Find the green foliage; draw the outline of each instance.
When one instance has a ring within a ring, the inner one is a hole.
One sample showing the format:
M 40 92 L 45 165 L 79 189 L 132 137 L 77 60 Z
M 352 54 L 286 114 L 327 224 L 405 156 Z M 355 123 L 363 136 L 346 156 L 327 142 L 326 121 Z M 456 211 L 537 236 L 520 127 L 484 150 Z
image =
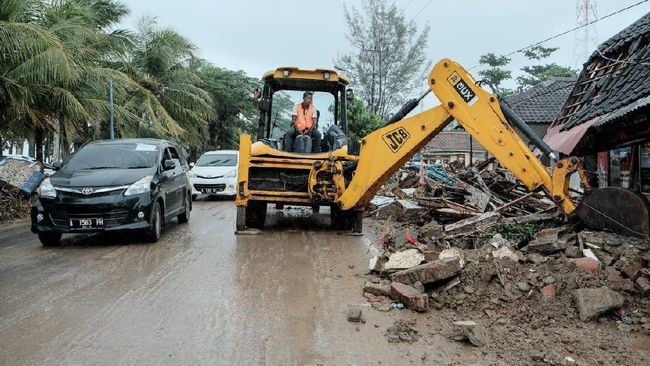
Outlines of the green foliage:
M 273 138 L 278 138 L 283 137 L 285 132 L 291 125 L 291 115 L 294 104 L 289 95 L 283 92 L 278 92 L 273 95 L 273 102 L 271 114 L 271 127 L 272 131 L 271 136 Z
M 501 82 L 512 78 L 511 71 L 506 68 L 511 59 L 506 56 L 500 56 L 492 53 L 488 53 L 480 57 L 479 63 L 489 67 L 478 72 L 480 76 L 496 89 L 495 91 L 501 96 L 506 97 L 512 94 L 521 92 L 535 86 L 552 77 L 576 77 L 579 71 L 569 67 L 561 66 L 555 63 L 543 64 L 538 64 L 530 66 L 525 66 L 520 69 L 525 73 L 516 78 L 517 86 L 515 90 L 500 87 Z M 524 50 L 523 53 L 530 61 L 537 62 L 549 57 L 559 48 L 547 48 L 538 45 Z
M 511 94 L 513 92 L 509 89 L 501 88 L 500 85 L 502 81 L 510 79 L 512 78 L 511 72 L 503 67 L 508 65 L 511 59 L 505 56 L 497 55 L 491 53 L 480 56 L 479 64 L 489 66 L 489 68 L 479 71 L 479 75 L 493 87 L 494 87 L 496 92 L 502 96 Z
M 0 126 L 0 135 L 4 139 L 36 138 L 38 145 L 47 131 L 59 132 L 66 142 L 79 142 L 108 137 L 108 119 L 110 108 L 107 98 L 109 81 L 114 85 L 114 114 L 118 135 L 124 137 L 159 137 L 173 139 L 196 147 L 235 148 L 240 133 L 253 131 L 256 125 L 255 104 L 248 95 L 260 83 L 241 72 L 221 69 L 196 58 L 194 44 L 173 29 L 159 26 L 154 18 L 142 18 L 135 31 L 116 28 L 130 10 L 118 0 L 1 0 L 0 5 Z
M 259 80 L 251 78 L 242 71 L 233 71 L 217 67 L 206 62 L 201 62 L 196 65 L 196 74 L 202 81 L 200 87 L 212 95 L 214 114 L 210 119 L 208 125 L 209 138 L 207 142 L 206 150 L 221 149 L 236 149 L 239 142 L 239 135 L 243 133 L 256 134 L 257 122 L 258 115 L 255 101 L 250 95 L 253 90 L 259 86 Z
M 554 48 L 546 48 L 540 45 L 538 45 L 527 49 L 523 51 L 524 55 L 530 60 L 541 60 L 547 58 L 554 52 L 560 49 L 556 47 Z
M 550 63 L 550 64 L 527 66 L 521 69 L 527 74 L 517 77 L 518 86 L 518 91 L 522 91 L 534 86 L 552 77 L 577 77 L 579 70 L 573 69 L 569 67 L 560 66 L 555 63 Z
M 366 135 L 382 126 L 382 119 L 376 115 L 373 114 L 366 109 L 362 101 L 358 99 L 355 99 L 348 104 L 347 116 L 348 120 L 348 138 L 355 141 L 358 141 Z
M 401 9 L 393 2 L 389 5 L 387 0 L 363 0 L 361 9 L 344 7 L 346 23 L 346 36 L 352 47 L 353 51 L 337 59 L 335 63 L 343 67 L 371 112 L 384 118 L 394 109 L 400 106 L 416 91 L 424 87 L 425 74 L 429 72 L 431 64 L 426 55 L 426 49 L 430 28 L 427 24 L 420 31 L 413 19 L 408 20 Z

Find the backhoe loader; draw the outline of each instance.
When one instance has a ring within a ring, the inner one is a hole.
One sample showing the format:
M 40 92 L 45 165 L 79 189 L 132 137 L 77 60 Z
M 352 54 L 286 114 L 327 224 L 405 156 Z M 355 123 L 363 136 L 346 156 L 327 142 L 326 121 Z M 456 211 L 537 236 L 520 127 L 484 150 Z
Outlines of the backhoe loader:
M 586 189 L 586 193 L 578 203 L 569 194 L 569 179 L 572 174 L 578 173 L 585 187 L 590 187 L 580 158 L 574 157 L 559 158 L 507 105 L 496 96 L 483 89 L 461 65 L 449 59 L 442 59 L 433 68 L 427 81 L 429 90 L 418 98 L 409 101 L 382 127 L 363 137 L 359 143 L 349 142 L 345 145 L 319 154 L 303 154 L 280 151 L 268 134 L 269 116 L 273 93 L 283 89 L 328 91 L 336 97 L 337 123 L 347 132 L 345 92 L 348 83 L 344 77 L 331 70 L 301 70 L 293 68 L 279 69 L 264 76 L 264 90 L 260 104 L 261 115 L 257 142 L 253 143 L 250 135 L 240 136 L 240 162 L 238 170 L 237 213 L 236 230 L 242 231 L 248 228 L 263 228 L 269 203 L 318 207 L 331 206 L 331 222 L 335 228 L 360 233 L 362 229 L 362 212 L 387 179 L 454 119 L 525 186 L 532 191 L 542 190 L 569 218 L 580 220 L 585 227 L 609 229 L 629 235 L 647 237 L 650 231 L 649 204 L 647 199 L 640 194 L 621 188 Z M 411 116 L 406 117 L 430 91 L 441 101 L 440 105 Z M 530 139 L 535 146 L 555 164 L 551 169 L 546 168 L 518 135 L 515 128 Z

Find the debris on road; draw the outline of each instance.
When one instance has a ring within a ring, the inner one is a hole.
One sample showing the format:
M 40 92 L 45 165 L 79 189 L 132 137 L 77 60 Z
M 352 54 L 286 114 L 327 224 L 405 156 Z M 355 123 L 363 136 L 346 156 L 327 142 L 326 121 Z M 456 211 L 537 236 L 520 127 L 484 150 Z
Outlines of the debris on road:
M 363 322 L 362 311 L 360 308 L 356 307 L 351 307 L 348 309 L 347 316 L 347 320 L 350 322 Z
M 43 173 L 43 167 L 40 163 L 16 159 L 7 158 L 0 161 L 0 207 L 4 208 L 0 211 L 0 222 L 4 222 L 9 220 L 26 218 L 29 214 L 30 206 L 30 198 L 45 177 Z
M 530 192 L 499 169 L 490 172 L 473 169 L 451 168 L 443 183 L 429 174 L 424 186 L 408 171 L 397 172 L 393 185 L 381 190 L 382 206 L 371 207 L 368 223 L 377 233 L 374 245 L 379 252 L 370 262 L 370 277 L 381 279 L 364 286 L 364 292 L 383 297 L 383 302 L 372 302 L 373 309 L 387 311 L 399 304 L 412 311 L 435 311 L 448 317 L 449 323 L 439 327 L 453 338 L 493 350 L 503 346 L 502 342 L 520 345 L 521 339 L 540 339 L 565 345 L 576 341 L 572 335 L 576 328 L 599 326 L 602 322 L 618 321 L 627 331 L 650 335 L 650 305 L 646 298 L 650 292 L 650 240 L 579 228 L 568 224 L 558 209 L 540 194 Z M 536 348 L 532 342 L 529 351 L 533 361 L 557 364 L 581 363 L 583 358 L 572 358 L 556 347 L 557 354 Z M 386 334 L 391 342 L 403 341 L 398 336 Z M 413 207 L 413 214 L 403 215 L 407 207 Z M 603 329 L 601 334 L 611 335 L 610 343 L 617 338 Z M 500 342 L 490 342 L 497 331 Z M 622 350 L 612 362 L 625 357 Z M 557 334 L 543 329 L 561 329 Z M 602 349 L 612 349 L 609 345 L 599 344 Z M 406 267 L 405 258 L 412 259 Z
M 489 337 L 487 332 L 485 328 L 479 324 L 473 321 L 455 321 L 454 324 L 454 334 L 452 338 L 457 341 L 467 341 L 473 345 L 477 347 L 481 347 L 487 344 Z
M 398 320 L 392 326 L 387 329 L 386 333 L 387 341 L 393 343 L 406 342 L 410 343 L 418 341 L 418 333 L 415 327 L 415 322 L 409 322 Z

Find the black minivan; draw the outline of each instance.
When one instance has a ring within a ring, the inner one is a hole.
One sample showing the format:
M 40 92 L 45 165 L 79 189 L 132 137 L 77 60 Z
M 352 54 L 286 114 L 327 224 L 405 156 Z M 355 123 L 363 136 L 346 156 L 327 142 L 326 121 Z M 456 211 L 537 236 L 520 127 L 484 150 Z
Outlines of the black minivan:
M 192 206 L 191 187 L 187 177 L 188 165 L 183 152 L 176 144 L 165 140 L 151 139 L 116 139 L 98 141 L 88 144 L 75 153 L 69 162 L 40 184 L 38 191 L 38 197 L 31 209 L 32 232 L 37 233 L 42 244 L 46 246 L 59 245 L 62 233 L 79 233 L 137 231 L 145 233 L 147 241 L 158 242 L 165 222 L 177 217 L 179 222 L 184 223 L 189 220 Z

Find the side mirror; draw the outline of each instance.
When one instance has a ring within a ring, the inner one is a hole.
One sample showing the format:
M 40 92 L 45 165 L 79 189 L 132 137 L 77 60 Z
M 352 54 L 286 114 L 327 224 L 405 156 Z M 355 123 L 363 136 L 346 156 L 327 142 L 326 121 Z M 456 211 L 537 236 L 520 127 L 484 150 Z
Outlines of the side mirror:
M 196 165 L 195 162 L 190 162 L 189 164 L 190 168 L 192 168 Z
M 176 162 L 173 160 L 165 160 L 164 165 L 165 170 L 170 170 L 175 168 L 176 166 Z
M 256 87 L 252 94 L 254 99 L 258 100 L 261 99 L 262 93 L 262 92 L 259 87 L 257 89 Z
M 51 164 L 52 168 L 54 171 L 58 171 L 63 166 L 62 162 L 56 161 L 58 162 L 55 162 Z

